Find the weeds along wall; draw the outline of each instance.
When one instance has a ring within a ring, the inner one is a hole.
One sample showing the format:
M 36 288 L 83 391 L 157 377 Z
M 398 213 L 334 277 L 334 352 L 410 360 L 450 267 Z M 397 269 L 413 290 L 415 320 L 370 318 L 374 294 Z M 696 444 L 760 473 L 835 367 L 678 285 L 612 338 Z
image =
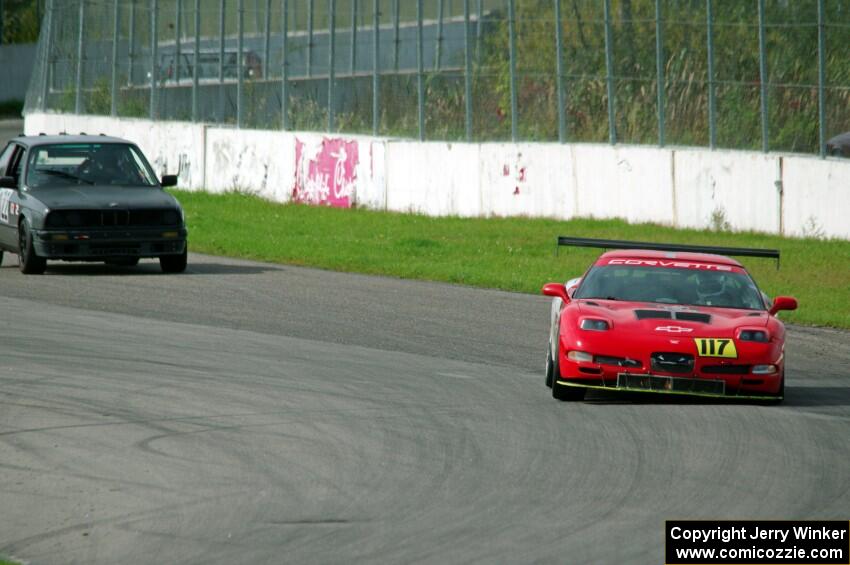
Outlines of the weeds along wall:
M 372 137 L 239 129 L 198 124 L 63 114 L 30 113 L 26 118 L 26 134 L 101 133 L 127 138 L 139 144 L 159 174 L 179 174 L 179 186 L 189 190 L 242 191 L 275 201 L 420 213 L 435 216 L 522 216 L 567 219 L 577 217 L 622 218 L 632 222 L 652 222 L 674 226 L 721 230 L 747 230 L 801 237 L 850 239 L 850 160 L 723 150 L 667 148 L 598 144 L 425 142 Z

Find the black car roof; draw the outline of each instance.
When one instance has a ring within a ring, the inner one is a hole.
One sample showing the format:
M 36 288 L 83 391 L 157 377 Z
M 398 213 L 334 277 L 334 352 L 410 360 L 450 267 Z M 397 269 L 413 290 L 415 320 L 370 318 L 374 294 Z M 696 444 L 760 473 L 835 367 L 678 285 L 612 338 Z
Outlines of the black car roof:
M 127 144 L 132 142 L 120 138 L 102 135 L 39 135 L 35 136 L 21 136 L 11 139 L 15 142 L 28 147 L 33 147 L 43 145 L 50 145 L 66 143 L 120 143 Z

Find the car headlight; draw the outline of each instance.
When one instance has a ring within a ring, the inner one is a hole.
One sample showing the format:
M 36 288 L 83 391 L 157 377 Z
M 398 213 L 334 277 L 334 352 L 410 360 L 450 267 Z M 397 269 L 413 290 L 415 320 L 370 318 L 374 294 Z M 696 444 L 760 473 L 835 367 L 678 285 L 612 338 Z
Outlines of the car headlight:
M 610 327 L 607 321 L 599 319 L 585 318 L 580 321 L 580 327 L 582 330 L 601 331 L 607 331 Z
M 769 339 L 767 332 L 762 330 L 740 330 L 737 338 L 741 341 L 746 341 L 763 343 L 767 343 Z
M 53 228 L 58 227 L 62 227 L 65 225 L 65 221 L 64 214 L 60 212 L 51 212 L 47 217 L 45 223 L 47 226 Z
M 568 352 L 567 357 L 570 360 L 576 362 L 593 362 L 593 355 L 589 353 L 581 351 L 574 351 L 576 350 Z
M 177 211 L 173 210 L 168 210 L 163 213 L 162 220 L 165 225 L 175 225 L 179 223 L 180 219 L 180 215 Z
M 770 364 L 766 365 L 754 365 L 752 369 L 752 374 L 764 375 L 768 375 L 773 374 L 777 372 L 777 366 Z

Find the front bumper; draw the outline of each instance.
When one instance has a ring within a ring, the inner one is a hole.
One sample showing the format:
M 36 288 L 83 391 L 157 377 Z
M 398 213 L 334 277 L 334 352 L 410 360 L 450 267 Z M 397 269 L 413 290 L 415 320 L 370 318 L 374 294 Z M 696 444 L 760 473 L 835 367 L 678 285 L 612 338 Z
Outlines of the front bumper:
M 619 378 L 614 382 L 604 381 L 600 383 L 584 380 L 569 380 L 562 378 L 556 379 L 553 386 L 564 386 L 616 392 L 635 392 L 679 396 L 768 401 L 783 400 L 782 396 L 778 394 L 759 394 L 739 387 L 733 390 L 727 389 L 725 381 L 708 379 L 675 377 L 652 375 L 635 375 L 628 379 Z
M 584 336 L 579 340 L 565 340 L 561 337 L 558 380 L 569 384 L 563 386 L 583 386 L 614 390 L 626 389 L 641 392 L 653 392 L 707 396 L 740 397 L 779 397 L 784 373 L 784 359 L 782 342 L 776 341 L 765 343 L 735 341 L 737 353 L 734 358 L 700 356 L 693 339 L 676 339 L 676 345 L 667 340 L 646 338 L 641 341 L 625 339 L 615 343 L 601 339 L 594 341 Z M 684 354 L 693 360 L 691 367 L 669 370 L 653 365 L 651 356 L 660 351 Z M 593 361 L 572 360 L 567 356 L 572 349 L 593 353 Z M 774 372 L 767 374 L 755 371 L 756 366 L 774 366 Z M 630 376 L 625 381 L 619 377 L 623 374 Z
M 101 261 L 117 258 L 150 258 L 181 254 L 185 251 L 188 232 L 185 227 L 173 228 L 160 228 L 129 229 L 115 230 L 81 230 L 77 231 L 59 230 L 38 230 L 34 232 L 33 244 L 37 255 L 46 259 L 73 261 Z

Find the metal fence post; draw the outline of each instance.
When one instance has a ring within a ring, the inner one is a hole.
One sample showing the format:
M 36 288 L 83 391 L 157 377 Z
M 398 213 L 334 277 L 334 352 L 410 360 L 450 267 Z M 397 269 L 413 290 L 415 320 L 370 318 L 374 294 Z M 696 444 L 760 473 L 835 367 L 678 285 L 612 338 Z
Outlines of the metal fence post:
M 417 0 L 417 80 L 418 102 L 418 114 L 419 140 L 425 140 L 425 95 L 424 72 L 423 32 L 423 0 Z
M 313 39 L 313 29 L 314 7 L 314 0 L 308 0 L 307 23 L 307 38 L 308 40 L 306 56 L 307 77 L 312 77 L 312 69 Z
M 769 151 L 769 124 L 768 101 L 768 75 L 766 55 L 765 34 L 765 0 L 759 0 L 758 5 L 759 37 L 759 52 L 760 86 L 761 110 L 762 132 L 762 149 L 765 153 Z
M 54 11 L 53 4 L 53 0 L 47 0 L 46 6 L 45 31 L 45 50 L 44 73 L 44 81 L 42 85 L 42 96 L 40 109 L 45 110 L 48 106 L 48 97 L 50 93 L 50 84 L 52 79 L 51 66 L 52 37 L 53 33 L 53 15 Z
M 265 9 L 264 32 L 264 47 L 263 70 L 263 79 L 269 79 L 269 68 L 271 32 L 271 6 L 272 0 L 266 0 Z
M 238 0 L 237 11 L 237 98 L 236 106 L 237 116 L 237 128 L 242 128 L 244 120 L 244 75 L 245 71 L 243 58 L 244 46 L 244 0 Z
M 372 129 L 375 136 L 379 135 L 380 121 L 380 54 L 379 50 L 380 46 L 380 13 L 379 9 L 380 5 L 380 0 L 373 0 L 373 84 L 372 116 L 373 120 Z
M 334 63 L 335 55 L 335 26 L 336 4 L 336 0 L 328 0 L 328 18 L 329 40 L 328 82 L 328 132 L 335 132 L 335 104 L 334 97 L 335 67 Z
M 554 0 L 555 8 L 556 43 L 557 85 L 558 120 L 559 142 L 565 144 L 567 135 L 566 128 L 566 116 L 564 80 L 563 39 L 562 19 L 561 8 L 561 0 Z
M 201 21 L 200 0 L 195 0 L 194 7 L 195 14 L 194 15 L 194 46 L 192 82 L 192 120 L 196 123 L 199 119 L 199 80 L 200 76 L 199 65 L 200 59 L 199 55 L 200 47 L 200 31 Z
M 84 42 L 83 38 L 85 29 L 84 25 L 85 21 L 85 0 L 79 0 L 79 20 L 78 29 L 77 62 L 75 88 L 76 88 L 75 101 L 75 114 L 82 114 L 83 106 L 82 95 L 83 88 L 82 84 L 83 78 L 84 56 Z
M 605 47 L 606 72 L 608 117 L 609 125 L 609 144 L 617 144 L 615 101 L 615 97 L 613 71 L 613 43 L 610 0 L 604 0 Z
M 394 0 L 393 5 L 393 42 L 394 46 L 393 67 L 395 71 L 399 71 L 399 58 L 400 36 L 400 9 L 399 0 Z
M 225 44 L 226 22 L 226 0 L 220 0 L 219 9 L 219 78 L 219 86 L 218 91 L 219 101 L 219 120 L 222 124 L 225 120 L 225 102 L 226 102 L 224 81 L 225 77 Z
M 179 86 L 181 75 L 181 65 L 182 47 L 181 43 L 182 37 L 182 0 L 176 0 L 175 29 L 175 52 L 174 75 L 175 81 Z
M 130 0 L 129 26 L 128 49 L 128 85 L 132 87 L 133 83 L 134 65 L 136 56 L 135 52 L 136 18 L 136 0 Z
M 515 0 L 508 0 L 509 49 L 510 94 L 511 116 L 511 137 L 513 141 L 518 141 L 518 104 L 516 72 L 517 57 L 516 48 L 516 41 Z
M 118 58 L 119 31 L 120 17 L 120 4 L 119 0 L 114 0 L 113 29 L 112 62 L 111 89 L 111 96 L 110 115 L 114 117 L 118 115 L 117 101 L 118 103 L 118 71 L 119 67 Z
M 706 0 L 707 51 L 708 63 L 707 62 L 708 84 L 708 110 L 709 132 L 709 144 L 711 149 L 716 149 L 716 111 L 715 88 L 714 57 L 713 34 L 713 19 L 712 10 L 713 0 Z
M 156 120 L 158 116 L 158 94 L 157 90 L 158 74 L 158 0 L 151 0 L 151 56 L 150 79 L 150 120 Z
M 281 16 L 282 38 L 282 62 L 281 75 L 282 79 L 281 90 L 281 126 L 284 131 L 289 130 L 288 109 L 288 58 L 288 0 L 282 0 L 282 12 Z
M 472 141 L 473 133 L 473 125 L 472 74 L 472 39 L 470 31 L 470 0 L 463 0 L 464 18 L 464 46 L 465 68 L 464 76 L 465 82 L 465 119 L 466 141 Z
M 477 8 L 476 31 L 476 59 L 480 64 L 481 54 L 481 44 L 483 31 L 482 27 L 483 25 L 482 21 L 483 15 L 483 0 L 477 0 Z
M 443 32 L 444 6 L 445 0 L 437 0 L 438 4 L 437 27 L 436 49 L 435 58 L 435 70 L 440 70 L 441 64 L 443 40 Z
M 825 103 L 825 69 L 826 65 L 825 54 L 825 27 L 824 0 L 818 0 L 818 102 L 819 124 L 819 153 L 821 158 L 826 157 L 826 126 Z
M 357 22 L 358 6 L 357 0 L 351 0 L 351 24 L 350 47 L 350 74 L 354 75 L 356 68 Z
M 664 62 L 663 39 L 663 29 L 661 0 L 655 0 L 655 7 L 656 31 L 656 55 L 657 77 L 657 92 L 658 134 L 659 146 L 665 146 L 665 75 Z

